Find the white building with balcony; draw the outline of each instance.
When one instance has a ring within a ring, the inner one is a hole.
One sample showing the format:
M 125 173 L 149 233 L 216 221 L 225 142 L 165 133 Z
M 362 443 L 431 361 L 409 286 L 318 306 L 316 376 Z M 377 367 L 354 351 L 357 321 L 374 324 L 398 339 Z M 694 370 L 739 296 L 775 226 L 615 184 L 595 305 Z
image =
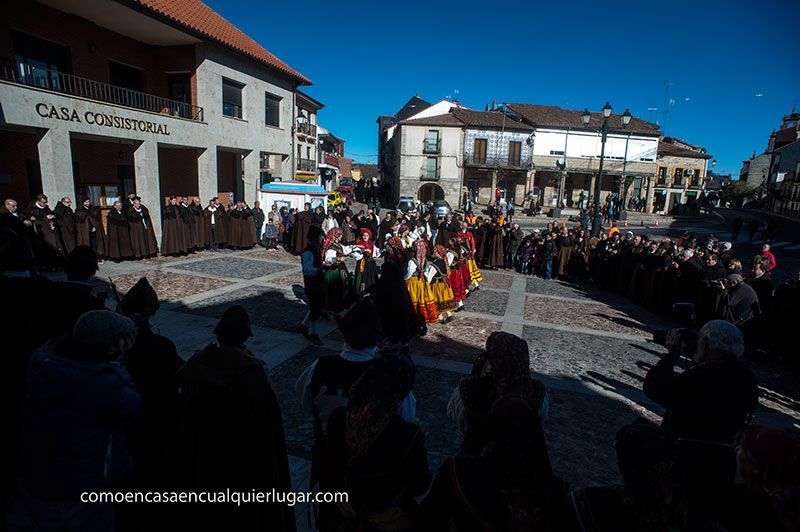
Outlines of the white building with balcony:
M 0 25 L 2 56 L 8 59 L 0 71 L 0 196 L 16 198 L 22 206 L 42 191 L 54 202 L 63 196 L 86 197 L 105 207 L 130 191 L 140 195 L 156 220 L 167 196 L 200 196 L 204 202 L 216 195 L 224 201 L 240 199 L 252 203 L 262 182 L 294 176 L 293 134 L 295 91 L 311 82 L 240 31 L 199 0 L 118 2 L 111 0 L 76 2 L 68 0 L 10 1 L 4 5 L 4 17 Z

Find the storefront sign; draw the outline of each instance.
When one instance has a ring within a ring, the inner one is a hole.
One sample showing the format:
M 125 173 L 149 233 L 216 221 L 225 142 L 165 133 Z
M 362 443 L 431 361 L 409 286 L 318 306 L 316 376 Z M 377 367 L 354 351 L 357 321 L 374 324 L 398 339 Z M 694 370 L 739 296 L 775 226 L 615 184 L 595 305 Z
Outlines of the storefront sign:
M 71 109 L 67 107 L 57 107 L 53 105 L 45 103 L 38 103 L 35 107 L 37 114 L 44 118 L 80 123 L 84 122 L 88 124 L 126 130 L 130 130 L 165 135 L 170 135 L 167 125 L 139 119 L 121 117 L 117 115 L 91 111 L 87 111 L 80 115 L 75 109 Z

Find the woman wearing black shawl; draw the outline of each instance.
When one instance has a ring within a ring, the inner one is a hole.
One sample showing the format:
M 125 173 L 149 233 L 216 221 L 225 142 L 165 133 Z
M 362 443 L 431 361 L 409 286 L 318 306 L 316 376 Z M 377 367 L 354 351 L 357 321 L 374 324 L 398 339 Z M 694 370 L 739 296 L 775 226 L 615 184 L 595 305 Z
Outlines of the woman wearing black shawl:
M 387 258 L 382 267 L 381 277 L 370 287 L 369 291 L 378 310 L 382 328 L 386 338 L 386 344 L 385 349 L 394 349 L 407 352 L 407 343 L 418 334 L 424 334 L 424 329 L 421 330 L 404 278 L 403 271 L 398 264 Z
M 527 400 L 515 397 L 498 400 L 492 408 L 489 417 L 490 442 L 482 454 L 473 456 L 458 456 L 445 459 L 427 496 L 422 504 L 422 515 L 425 522 L 425 530 L 486 531 L 504 530 L 513 531 L 543 531 L 560 530 L 567 512 L 565 483 L 553 474 L 544 436 L 537 413 Z
M 334 457 L 343 467 L 349 500 L 338 504 L 337 522 L 330 530 L 376 531 L 381 530 L 403 531 L 420 529 L 418 507 L 415 498 L 422 495 L 429 487 L 431 479 L 423 433 L 416 424 L 402 420 L 398 413 L 399 405 L 412 389 L 415 377 L 415 366 L 406 355 L 384 355 L 373 362 L 371 366 L 351 388 L 346 409 L 340 408 L 333 412 L 328 423 L 328 434 L 334 448 Z

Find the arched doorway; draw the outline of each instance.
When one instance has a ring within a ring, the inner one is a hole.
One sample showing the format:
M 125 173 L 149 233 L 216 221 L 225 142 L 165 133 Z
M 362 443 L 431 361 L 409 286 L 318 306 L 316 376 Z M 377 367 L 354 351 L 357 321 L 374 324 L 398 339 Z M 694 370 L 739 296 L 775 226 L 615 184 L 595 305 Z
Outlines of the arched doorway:
M 436 200 L 444 200 L 445 195 L 443 190 L 438 184 L 429 183 L 421 186 L 418 191 L 418 198 L 420 202 L 425 203 Z

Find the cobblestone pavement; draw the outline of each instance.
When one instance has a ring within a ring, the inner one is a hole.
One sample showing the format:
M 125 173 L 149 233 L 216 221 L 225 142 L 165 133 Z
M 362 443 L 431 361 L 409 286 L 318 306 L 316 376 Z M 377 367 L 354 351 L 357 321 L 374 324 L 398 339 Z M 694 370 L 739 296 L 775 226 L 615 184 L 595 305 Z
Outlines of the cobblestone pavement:
M 530 346 L 532 372 L 546 383 L 552 399 L 549 418 L 543 424 L 555 470 L 575 488 L 618 481 L 613 437 L 619 428 L 641 416 L 658 423 L 661 410 L 644 396 L 640 387 L 645 374 L 664 352 L 649 340 L 652 329 L 670 326 L 669 322 L 638 307 L 622 297 L 599 290 L 592 285 L 547 281 L 500 270 L 485 273 L 482 289 L 468 296 L 465 309 L 449 325 L 430 324 L 427 336 L 415 339 L 409 347 L 419 367 L 414 393 L 418 402 L 418 421 L 425 433 L 431 468 L 436 470 L 444 457 L 458 449 L 461 437 L 446 416 L 446 403 L 455 385 L 465 376 L 491 331 L 504 330 L 522 336 Z M 313 429 L 310 415 L 302 412 L 295 396 L 294 383 L 304 368 L 322 354 L 336 354 L 343 341 L 333 322 L 325 320 L 319 327 L 325 346 L 313 347 L 293 330 L 306 312 L 297 258 L 283 251 L 254 250 L 216 253 L 204 252 L 183 257 L 103 264 L 98 277 L 111 278 L 123 294 L 141 275 L 150 279 L 164 303 L 156 322 L 162 333 L 174 339 L 182 356 L 188 356 L 212 339 L 213 324 L 232 303 L 242 304 L 251 314 L 255 336 L 247 345 L 269 365 L 271 378 L 282 406 L 295 485 L 302 489 L 307 485 L 308 459 Z M 746 361 L 756 373 L 763 390 L 758 422 L 788 427 L 800 421 L 800 385 L 781 367 L 758 361 Z

